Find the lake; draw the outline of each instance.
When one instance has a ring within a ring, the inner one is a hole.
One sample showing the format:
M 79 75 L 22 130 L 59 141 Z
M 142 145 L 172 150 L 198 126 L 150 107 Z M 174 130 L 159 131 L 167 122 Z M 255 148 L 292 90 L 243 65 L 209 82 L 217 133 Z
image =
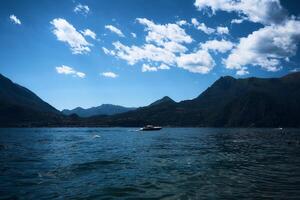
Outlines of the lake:
M 0 199 L 144 199 L 240 199 L 245 198 L 300 199 L 300 129 L 224 129 L 202 128 L 165 128 L 161 131 L 145 132 L 136 131 L 137 128 L 26 128 L 22 129 L 0 129 Z

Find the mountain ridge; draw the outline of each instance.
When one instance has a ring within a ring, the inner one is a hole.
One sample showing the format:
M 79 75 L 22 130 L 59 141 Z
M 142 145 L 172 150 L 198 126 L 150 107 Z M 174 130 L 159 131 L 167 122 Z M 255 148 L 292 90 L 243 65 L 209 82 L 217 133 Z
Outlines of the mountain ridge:
M 126 126 L 129 125 L 157 124 L 165 126 L 184 126 L 219 127 L 300 127 L 300 107 L 298 102 L 300 102 L 300 72 L 277 78 L 259 78 L 253 77 L 242 79 L 237 79 L 229 76 L 221 77 L 196 98 L 166 105 L 158 105 L 143 107 L 131 112 L 121 114 L 106 118 L 102 117 L 98 118 L 98 123 Z
M 52 106 L 40 98 L 34 93 L 28 89 L 13 82 L 1 74 L 0 75 L 0 126 L 11 126 L 9 125 L 25 126 L 33 124 L 38 124 L 41 122 L 44 124 L 55 121 L 59 120 L 60 116 L 60 112 Z
M 74 113 L 69 116 L 65 116 L 29 90 L 13 82 L 1 75 L 0 80 L 0 126 L 143 126 L 146 124 L 152 124 L 164 126 L 217 127 L 300 127 L 300 72 L 296 72 L 277 78 L 260 78 L 254 77 L 237 79 L 229 76 L 221 77 L 203 92 L 193 99 L 177 102 L 166 96 L 146 106 L 137 108 L 129 111 L 112 115 L 96 115 L 83 118 Z M 84 108 L 77 107 L 79 110 Z M 103 104 L 107 106 L 112 104 Z
M 137 108 L 131 107 L 126 107 L 117 105 L 109 104 L 102 104 L 99 106 L 92 107 L 85 109 L 81 107 L 77 107 L 73 109 L 65 109 L 61 111 L 63 114 L 68 115 L 76 114 L 80 117 L 91 117 L 97 115 L 111 115 L 127 112 L 135 109 Z

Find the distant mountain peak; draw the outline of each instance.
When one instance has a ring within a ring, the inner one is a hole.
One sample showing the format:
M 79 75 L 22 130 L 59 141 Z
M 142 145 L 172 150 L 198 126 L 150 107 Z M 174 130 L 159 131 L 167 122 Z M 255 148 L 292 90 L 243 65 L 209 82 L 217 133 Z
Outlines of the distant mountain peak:
M 164 96 L 161 100 L 166 101 L 175 101 L 173 99 L 168 96 Z
M 163 103 L 175 103 L 175 101 L 169 97 L 168 96 L 164 96 L 164 97 L 150 104 L 149 106 L 157 105 Z
M 76 114 L 81 117 L 89 117 L 99 115 L 112 115 L 122 113 L 136 109 L 137 108 L 132 108 L 120 106 L 119 105 L 107 104 L 102 104 L 99 106 L 93 107 L 85 109 L 81 107 L 76 107 L 76 108 L 71 110 L 67 109 L 62 110 L 62 113 L 66 115 L 69 115 Z

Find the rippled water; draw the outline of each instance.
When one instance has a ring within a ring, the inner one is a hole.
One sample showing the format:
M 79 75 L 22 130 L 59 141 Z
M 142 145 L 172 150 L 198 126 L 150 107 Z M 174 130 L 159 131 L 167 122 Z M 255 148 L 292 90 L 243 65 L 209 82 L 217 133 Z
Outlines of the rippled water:
M 166 128 L 160 131 L 150 132 L 138 132 L 133 128 L 42 128 L 40 129 L 0 129 L 0 199 L 140 199 L 144 198 L 173 199 L 239 199 L 243 198 L 300 199 L 300 130 L 256 129 L 224 129 L 178 128 Z

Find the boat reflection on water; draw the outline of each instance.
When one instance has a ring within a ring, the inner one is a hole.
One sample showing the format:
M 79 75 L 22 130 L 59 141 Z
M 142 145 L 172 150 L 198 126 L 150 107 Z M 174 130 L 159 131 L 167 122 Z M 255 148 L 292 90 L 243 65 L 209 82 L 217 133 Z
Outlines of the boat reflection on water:
M 155 131 L 160 130 L 163 128 L 159 126 L 148 125 L 139 129 L 141 130 L 139 131 Z

